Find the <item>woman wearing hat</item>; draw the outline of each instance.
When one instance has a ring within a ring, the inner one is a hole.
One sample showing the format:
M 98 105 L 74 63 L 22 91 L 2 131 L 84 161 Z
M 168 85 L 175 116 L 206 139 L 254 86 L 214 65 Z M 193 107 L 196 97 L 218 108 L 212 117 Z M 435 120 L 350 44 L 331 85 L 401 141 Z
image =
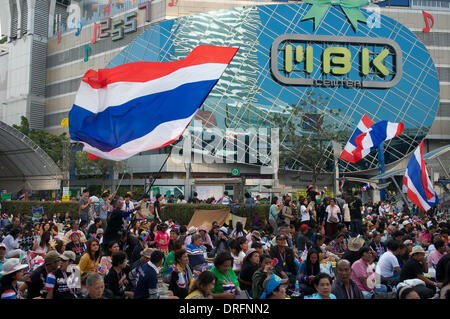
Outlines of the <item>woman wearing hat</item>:
M 241 271 L 239 274 L 239 279 L 240 285 L 242 290 L 246 290 L 252 296 L 252 277 L 255 272 L 259 267 L 259 253 L 254 249 L 252 248 L 248 250 L 244 259 Z
M 19 258 L 9 258 L 3 265 L 3 271 L 1 271 L 2 277 L 0 280 L 0 299 L 23 299 L 19 289 L 18 283 L 23 277 L 23 270 L 29 266 L 25 264 L 20 264 Z

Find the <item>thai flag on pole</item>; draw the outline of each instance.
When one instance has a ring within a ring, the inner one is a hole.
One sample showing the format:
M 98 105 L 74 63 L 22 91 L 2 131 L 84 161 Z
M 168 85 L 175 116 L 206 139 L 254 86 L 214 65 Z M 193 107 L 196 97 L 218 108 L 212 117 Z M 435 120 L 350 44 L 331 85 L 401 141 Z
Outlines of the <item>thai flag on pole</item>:
M 418 148 L 414 152 L 409 162 L 403 179 L 403 183 L 407 188 L 407 197 L 415 204 L 423 210 L 427 212 L 430 208 L 439 204 L 438 197 L 429 178 L 423 157 L 423 140 Z
M 361 188 L 363 189 L 361 190 L 366 191 L 370 189 L 371 187 L 371 183 L 370 182 L 366 184 Z
M 140 152 L 156 149 L 166 146 L 179 139 L 195 114 L 217 82 L 236 53 L 238 49 L 230 47 L 198 46 L 183 60 L 168 62 L 137 62 L 121 65 L 110 69 L 90 70 L 83 77 L 72 108 L 69 114 L 69 131 L 72 140 L 82 142 L 85 151 L 98 157 L 117 161 L 126 159 Z
M 25 200 L 25 193 L 22 193 L 18 198 L 18 200 Z
M 352 136 L 348 142 L 344 150 L 341 154 L 341 158 L 352 163 L 356 163 L 357 162 L 369 154 L 372 149 L 377 147 L 382 143 L 399 135 L 403 132 L 404 126 L 402 122 L 398 123 L 394 123 L 386 121 L 381 121 L 374 124 L 365 114 L 362 120 L 361 120 Z

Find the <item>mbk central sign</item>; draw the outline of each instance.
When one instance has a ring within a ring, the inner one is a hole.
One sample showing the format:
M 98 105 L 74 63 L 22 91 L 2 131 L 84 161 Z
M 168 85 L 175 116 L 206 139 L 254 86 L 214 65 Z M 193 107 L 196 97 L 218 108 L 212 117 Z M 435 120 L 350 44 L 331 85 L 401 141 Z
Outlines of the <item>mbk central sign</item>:
M 300 34 L 284 34 L 275 39 L 271 48 L 271 71 L 275 79 L 282 84 L 321 87 L 368 88 L 389 88 L 394 86 L 400 81 L 402 74 L 402 52 L 398 44 L 391 39 L 381 38 L 342 36 L 331 36 Z

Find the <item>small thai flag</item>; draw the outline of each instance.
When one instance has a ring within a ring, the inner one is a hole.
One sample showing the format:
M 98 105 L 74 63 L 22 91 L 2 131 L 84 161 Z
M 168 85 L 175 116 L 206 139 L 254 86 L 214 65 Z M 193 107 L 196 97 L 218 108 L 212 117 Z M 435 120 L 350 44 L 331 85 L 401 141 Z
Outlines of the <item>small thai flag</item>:
M 361 190 L 366 191 L 370 189 L 371 187 L 371 183 L 370 182 L 366 184 L 361 188 L 363 189 Z
M 25 200 L 25 193 L 22 193 L 18 198 L 18 200 Z

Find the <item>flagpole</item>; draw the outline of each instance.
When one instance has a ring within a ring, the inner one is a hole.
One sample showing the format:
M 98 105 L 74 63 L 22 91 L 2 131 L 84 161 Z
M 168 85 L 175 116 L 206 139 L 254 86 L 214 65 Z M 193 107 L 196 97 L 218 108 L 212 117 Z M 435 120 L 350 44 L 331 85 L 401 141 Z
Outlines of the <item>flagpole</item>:
M 384 149 L 384 142 L 382 142 L 378 147 L 378 173 L 381 174 L 385 173 L 385 168 Z M 380 188 L 380 199 L 381 201 L 385 201 L 386 199 L 386 194 L 385 189 Z M 384 182 L 384 179 L 382 179 L 378 182 L 381 184 L 385 183 Z

